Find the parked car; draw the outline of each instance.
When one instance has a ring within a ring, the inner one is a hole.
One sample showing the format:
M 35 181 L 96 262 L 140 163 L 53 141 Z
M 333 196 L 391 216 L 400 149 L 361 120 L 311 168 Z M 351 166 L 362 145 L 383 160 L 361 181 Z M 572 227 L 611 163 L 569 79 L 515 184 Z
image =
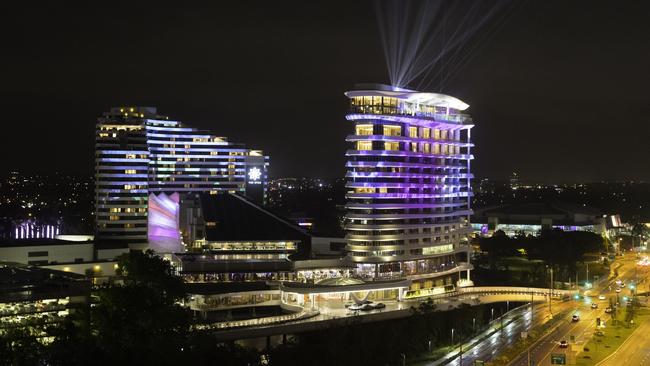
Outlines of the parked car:
M 591 305 L 591 309 L 596 309 L 598 308 L 598 304 L 596 303 L 592 303 Z
M 605 310 L 605 313 L 610 313 L 614 310 L 612 308 L 608 306 Z
M 620 288 L 616 288 L 616 293 L 620 293 L 621 292 L 621 288 L 619 287 Z
M 562 348 L 567 348 L 568 346 L 568 342 L 565 340 L 563 340 L 559 342 L 559 347 Z
M 362 310 L 362 307 L 368 304 L 353 304 L 348 307 L 348 309 L 353 311 Z
M 362 304 L 360 310 L 364 311 L 368 311 L 373 310 L 376 308 L 371 304 Z
M 578 315 L 573 315 L 572 317 L 572 321 L 575 322 L 579 321 L 579 319 L 580 319 Z
M 382 309 L 386 307 L 387 306 L 383 303 L 377 303 L 370 305 L 373 306 L 374 309 Z
M 598 296 L 598 299 L 601 300 L 605 300 L 606 298 L 606 296 L 602 294 Z
M 605 333 L 603 331 L 599 330 L 595 332 L 596 337 L 597 336 L 600 336 L 601 337 L 605 335 Z

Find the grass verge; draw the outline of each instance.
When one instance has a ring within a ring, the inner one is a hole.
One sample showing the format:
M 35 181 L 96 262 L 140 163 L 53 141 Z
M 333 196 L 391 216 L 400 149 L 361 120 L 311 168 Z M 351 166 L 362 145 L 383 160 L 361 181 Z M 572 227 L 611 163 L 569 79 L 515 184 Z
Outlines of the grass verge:
M 650 311 L 646 308 L 638 308 L 635 313 L 634 322 L 636 326 L 631 326 L 620 319 L 616 325 L 609 325 L 603 329 L 604 336 L 593 336 L 591 340 L 586 344 L 583 351 L 577 356 L 576 365 L 595 365 L 613 352 L 617 350 L 642 322 L 650 320 Z M 625 320 L 625 311 L 617 318 Z M 613 322 L 608 319 L 608 323 Z

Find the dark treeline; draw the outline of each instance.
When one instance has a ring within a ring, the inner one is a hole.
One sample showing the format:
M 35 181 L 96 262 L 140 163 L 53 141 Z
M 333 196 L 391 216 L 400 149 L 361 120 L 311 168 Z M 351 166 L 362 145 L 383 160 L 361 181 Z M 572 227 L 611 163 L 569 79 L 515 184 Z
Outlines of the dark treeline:
M 191 330 L 192 319 L 189 311 L 177 303 L 186 297 L 181 279 L 173 275 L 169 263 L 151 253 L 133 252 L 120 258 L 119 269 L 123 283 L 110 285 L 93 292 L 93 306 L 80 306 L 61 325 L 36 324 L 26 327 L 0 329 L 0 365 L 174 365 L 185 364 L 254 365 L 258 358 L 257 352 L 232 345 L 220 344 L 209 334 L 199 334 Z
M 553 268 L 556 281 L 567 281 L 575 277 L 578 264 L 583 262 L 586 253 L 599 253 L 605 250 L 605 239 L 599 235 L 590 232 L 578 231 L 567 232 L 557 229 L 542 231 L 539 236 L 525 235 L 509 237 L 502 231 L 495 232 L 493 236 L 478 239 L 479 244 L 482 254 L 476 262 L 486 264 L 487 269 L 494 274 L 503 269 L 507 272 L 509 268 L 502 268 L 504 258 L 520 257 L 533 261 L 528 273 L 529 278 L 522 280 L 522 285 L 548 286 L 547 279 L 547 266 Z M 507 278 L 497 279 L 505 283 L 510 283 Z
M 292 341 L 271 350 L 269 357 L 271 365 L 386 365 L 402 365 L 402 353 L 409 360 L 418 359 L 429 352 L 429 340 L 433 349 L 450 346 L 452 341 L 452 329 L 454 329 L 454 344 L 458 345 L 461 335 L 466 341 L 475 333 L 481 332 L 491 319 L 494 308 L 494 320 L 505 312 L 506 304 L 498 304 L 475 306 L 466 305 L 454 310 L 439 312 L 434 311 L 436 306 L 429 303 L 422 303 L 415 311 L 415 315 L 403 319 L 363 324 L 353 322 L 348 326 L 297 335 Z

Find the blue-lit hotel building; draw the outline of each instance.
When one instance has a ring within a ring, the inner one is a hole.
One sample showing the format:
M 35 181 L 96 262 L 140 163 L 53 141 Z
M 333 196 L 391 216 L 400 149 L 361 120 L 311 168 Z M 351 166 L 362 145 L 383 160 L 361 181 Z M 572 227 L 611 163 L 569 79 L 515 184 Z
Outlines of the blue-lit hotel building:
M 383 278 L 406 277 L 412 280 L 411 291 L 431 289 L 441 290 L 452 285 L 465 285 L 470 283 L 470 248 L 468 244 L 471 190 L 470 183 L 472 176 L 470 171 L 471 151 L 470 131 L 473 126 L 470 117 L 462 112 L 469 106 L 456 98 L 441 94 L 420 92 L 376 84 L 361 84 L 344 94 L 350 99 L 350 110 L 345 119 L 353 123 L 353 134 L 346 136 L 351 148 L 346 152 L 347 162 L 346 186 L 347 198 L 345 226 L 348 258 L 357 264 L 358 275 L 370 278 Z
M 139 248 L 147 244 L 152 223 L 148 221 L 150 209 L 159 210 L 164 225 L 165 215 L 177 215 L 167 221 L 179 221 L 178 203 L 186 196 L 196 193 L 238 193 L 246 195 L 251 200 L 262 203 L 265 198 L 267 179 L 268 157 L 258 150 L 252 150 L 240 144 L 230 142 L 209 132 L 189 127 L 180 122 L 158 114 L 155 107 L 116 107 L 103 114 L 96 125 L 95 162 L 95 198 L 96 238 L 97 243 L 111 243 Z M 156 196 L 155 205 L 150 204 L 151 195 Z

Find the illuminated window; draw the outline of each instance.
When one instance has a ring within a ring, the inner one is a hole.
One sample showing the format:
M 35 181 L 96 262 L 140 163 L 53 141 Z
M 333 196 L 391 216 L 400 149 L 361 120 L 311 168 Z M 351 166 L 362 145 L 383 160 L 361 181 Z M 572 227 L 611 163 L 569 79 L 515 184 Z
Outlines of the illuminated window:
M 206 226 L 210 227 L 214 227 L 216 226 L 216 222 L 208 221 L 210 222 L 206 222 Z
M 357 125 L 356 128 L 356 135 L 372 135 L 373 133 L 373 125 Z
M 428 143 L 424 143 L 423 146 L 423 151 L 426 153 L 430 153 L 430 144 Z
M 401 136 L 401 128 L 400 126 L 390 125 L 384 125 L 383 127 L 384 135 L 387 136 Z
M 109 215 L 109 220 L 112 221 L 117 221 L 121 218 L 120 217 L 115 215 L 111 215 L 110 217 Z
M 357 144 L 357 150 L 372 150 L 372 142 L 370 141 L 358 141 Z
M 418 144 L 414 142 L 412 142 L 410 143 L 411 149 L 412 152 L 417 152 L 418 150 Z
M 136 186 L 135 185 L 131 185 L 127 184 L 128 185 L 124 185 L 124 189 L 127 190 L 131 190 L 136 188 Z
M 127 169 L 129 170 L 125 170 L 125 174 L 136 174 L 136 170 L 132 169 Z
M 409 137 L 413 138 L 417 138 L 418 137 L 418 133 L 417 132 L 418 128 L 416 127 L 409 127 Z
M 99 133 L 99 137 L 107 137 L 110 135 L 107 133 Z
M 136 159 L 136 155 L 134 154 L 127 154 L 126 157 L 128 159 Z
M 355 191 L 357 193 L 375 193 L 375 189 L 374 188 L 362 187 L 360 188 L 356 188 Z
M 388 189 L 385 187 L 380 187 L 379 189 L 379 193 L 386 194 L 384 193 L 388 193 Z
M 428 128 L 422 128 L 422 138 L 428 139 L 429 137 L 430 139 L 430 129 Z
M 399 150 L 399 142 L 384 142 L 384 150 L 388 150 L 392 151 Z
M 436 129 L 434 129 L 434 139 L 439 140 L 441 137 L 440 130 Z
M 396 107 L 397 105 L 397 98 L 385 97 L 383 98 L 384 106 Z
M 121 212 L 121 208 L 110 208 L 109 212 L 110 211 L 112 213 L 117 213 Z
M 438 144 L 433 144 L 433 153 L 436 154 L 440 154 L 440 145 Z

